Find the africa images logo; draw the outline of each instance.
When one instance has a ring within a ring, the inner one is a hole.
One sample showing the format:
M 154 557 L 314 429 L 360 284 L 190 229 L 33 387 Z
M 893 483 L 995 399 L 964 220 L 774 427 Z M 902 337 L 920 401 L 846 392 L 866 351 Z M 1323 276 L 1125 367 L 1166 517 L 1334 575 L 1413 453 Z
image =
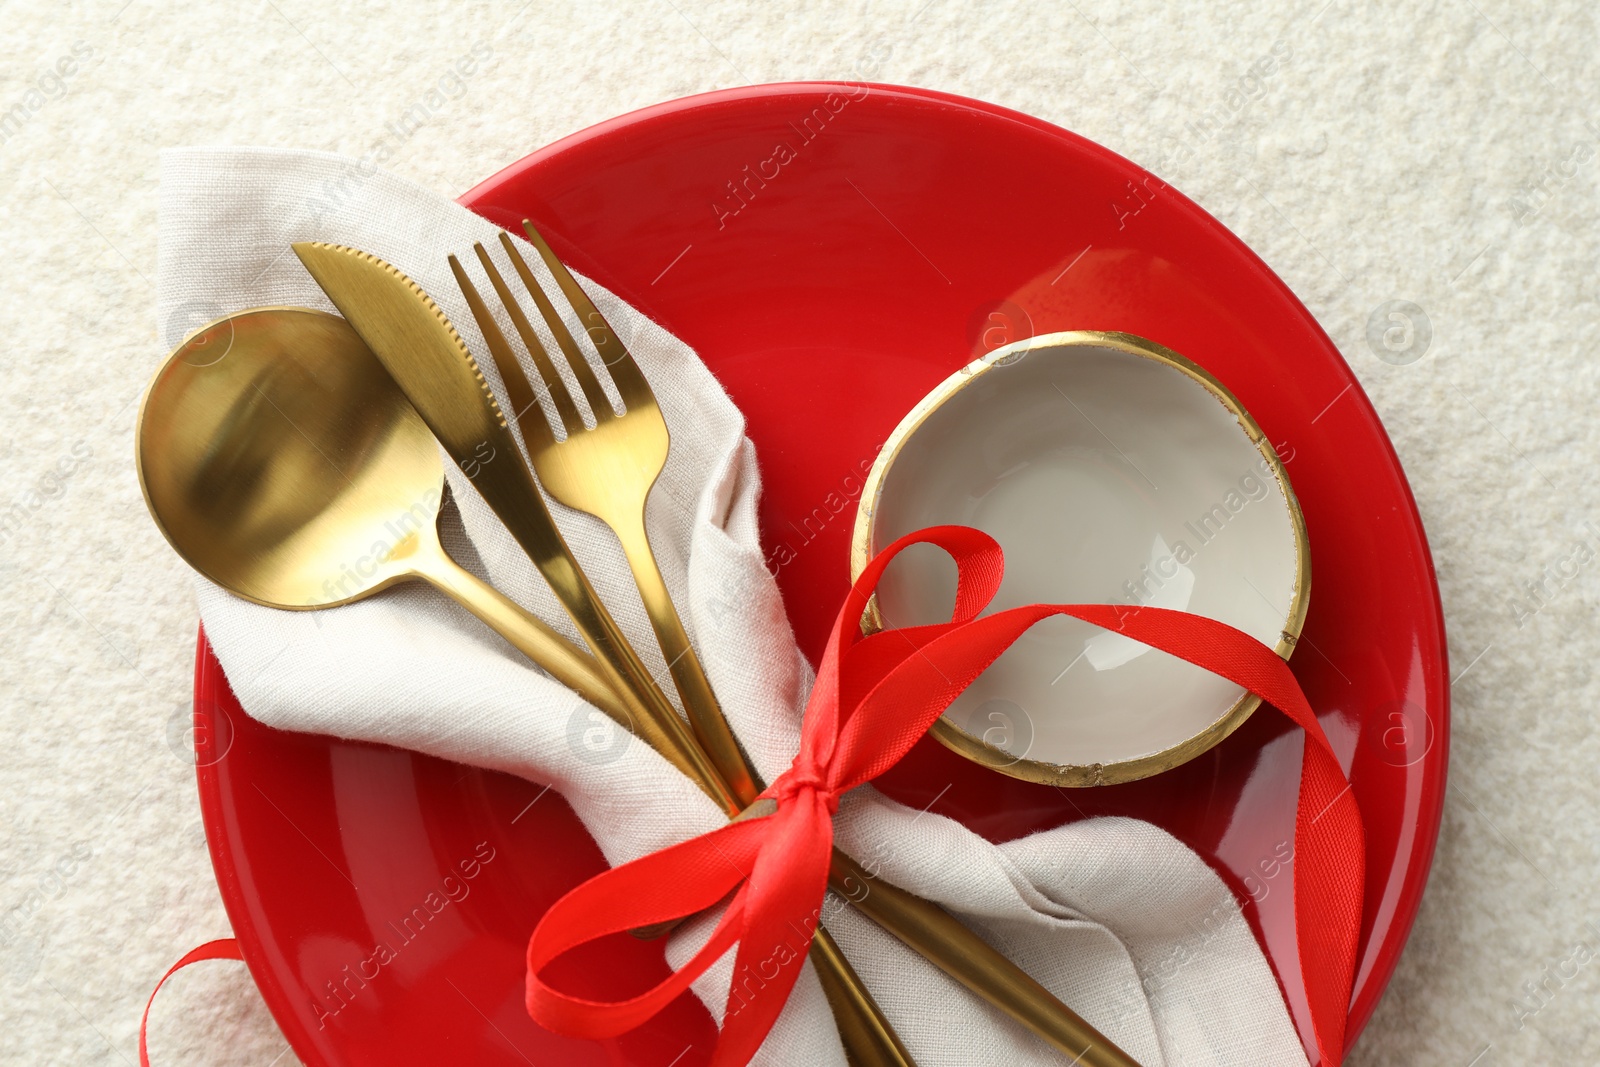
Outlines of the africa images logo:
M 346 964 L 334 979 L 327 980 L 325 998 L 311 1002 L 320 1030 L 351 1004 L 357 995 L 380 976 L 382 969 L 395 961 L 452 903 L 459 904 L 471 894 L 471 883 L 497 855 L 496 850 L 486 841 L 476 845 L 473 855 L 458 862 L 453 873 L 444 877 L 437 889 L 431 890 L 405 915 L 385 925 L 394 938 L 378 940 L 370 953 L 352 965 Z

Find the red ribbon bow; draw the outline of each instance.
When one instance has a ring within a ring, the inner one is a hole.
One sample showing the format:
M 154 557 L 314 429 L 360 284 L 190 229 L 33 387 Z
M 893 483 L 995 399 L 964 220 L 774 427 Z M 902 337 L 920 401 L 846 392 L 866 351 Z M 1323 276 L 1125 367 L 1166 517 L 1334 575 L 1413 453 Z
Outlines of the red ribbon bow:
M 743 1067 L 773 1026 L 798 976 L 823 900 L 839 797 L 896 764 L 961 692 L 1036 621 L 1059 614 L 1082 619 L 1199 665 L 1256 693 L 1304 729 L 1306 738 L 1296 826 L 1295 878 L 1297 936 L 1321 1062 L 1326 1067 L 1340 1064 L 1359 933 L 1364 879 L 1363 832 L 1355 798 L 1323 731 L 1284 660 L 1250 636 L 1215 620 L 1168 609 L 1103 605 L 1029 605 L 978 618 L 999 589 L 1004 566 L 1000 546 L 990 537 L 970 528 L 944 525 L 905 536 L 881 552 L 858 577 L 837 617 L 804 716 L 800 749 L 791 767 L 762 794 L 778 802 L 774 815 L 740 821 L 602 873 L 567 893 L 540 919 L 528 947 L 527 1009 L 549 1031 L 598 1040 L 628 1032 L 659 1012 L 736 943 L 735 979 L 712 1066 Z M 628 999 L 604 1003 L 565 994 L 545 983 L 540 974 L 557 956 L 597 938 L 696 914 L 731 895 L 731 900 L 707 943 L 688 963 L 654 988 Z M 859 622 L 884 569 L 898 553 L 916 542 L 935 544 L 953 556 L 960 574 L 951 622 L 861 635 Z

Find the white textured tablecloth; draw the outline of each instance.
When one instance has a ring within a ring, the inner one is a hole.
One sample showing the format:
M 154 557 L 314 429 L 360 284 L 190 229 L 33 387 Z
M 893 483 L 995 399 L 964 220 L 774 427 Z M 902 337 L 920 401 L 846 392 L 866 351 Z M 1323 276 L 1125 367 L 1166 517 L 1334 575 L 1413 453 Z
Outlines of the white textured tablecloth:
M 289 0 L 251 6 L 112 0 L 50 4 L 10 3 L 0 44 L 0 324 L 9 347 L 0 372 L 0 898 L 0 1063 L 134 1064 L 135 1030 L 153 979 L 194 943 L 229 932 L 201 831 L 187 736 L 196 613 L 189 573 L 146 518 L 132 469 L 132 427 L 142 385 L 191 320 L 155 320 L 158 150 L 188 144 L 263 144 L 389 154 L 384 166 L 442 192 L 459 193 L 542 144 L 639 106 L 740 83 L 867 76 L 983 98 L 1060 124 L 1151 168 L 1206 208 L 1263 257 L 1327 329 L 1381 414 L 1412 484 L 1432 545 L 1450 637 L 1453 676 L 1450 786 L 1434 873 L 1394 980 L 1348 1060 L 1352 1067 L 1600 1064 L 1600 967 L 1572 963 L 1596 942 L 1600 742 L 1596 564 L 1576 562 L 1600 518 L 1596 268 L 1600 255 L 1593 93 L 1600 66 L 1596 7 L 1580 0 L 1285 4 L 1254 0 L 1182 4 L 840 0 L 799 8 L 693 0 L 536 4 L 480 0 L 343 7 Z M 159 1067 L 287 1067 L 294 1060 L 241 966 L 208 963 L 174 977 L 154 1009 L 152 1054 Z M 1402 365 L 1368 341 L 1373 312 L 1401 298 L 1422 307 L 1432 342 Z

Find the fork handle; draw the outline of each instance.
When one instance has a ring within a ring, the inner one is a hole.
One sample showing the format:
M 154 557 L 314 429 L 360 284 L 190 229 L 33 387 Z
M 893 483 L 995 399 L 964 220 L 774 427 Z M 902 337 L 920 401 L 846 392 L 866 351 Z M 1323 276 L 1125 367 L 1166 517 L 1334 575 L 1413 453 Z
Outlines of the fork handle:
M 736 738 L 728 724 L 666 587 L 647 535 L 641 509 L 633 522 L 605 516 L 619 540 L 695 736 L 731 792 L 748 805 L 760 793 Z
M 596 660 L 503 594 L 464 569 L 442 552 L 417 567 L 416 574 L 461 604 L 564 685 L 571 688 L 620 723 L 643 725 L 639 717 L 631 714 L 606 681 Z M 831 936 L 819 925 L 810 952 L 814 969 L 827 997 L 854 1067 L 914 1067 L 914 1062 Z M 686 774 L 694 776 L 693 766 L 674 758 L 675 749 L 661 738 L 652 745 Z

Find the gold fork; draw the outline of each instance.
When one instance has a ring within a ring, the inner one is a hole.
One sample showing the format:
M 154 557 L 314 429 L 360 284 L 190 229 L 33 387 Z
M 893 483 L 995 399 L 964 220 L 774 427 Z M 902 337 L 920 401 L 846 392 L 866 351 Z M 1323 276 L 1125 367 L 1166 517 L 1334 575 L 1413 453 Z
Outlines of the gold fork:
M 646 501 L 665 464 L 670 442 L 667 425 L 651 388 L 626 348 L 537 231 L 526 221 L 524 227 L 598 353 L 624 406 L 616 413 L 593 367 L 506 233 L 500 235 L 506 254 L 553 336 L 592 414 L 593 426 L 587 425 L 559 372 L 483 245 L 475 246 L 479 260 L 548 389 L 547 399 L 537 396 L 457 260 L 451 256 L 452 267 L 493 352 L 538 479 L 548 494 L 563 504 L 601 519 L 618 536 L 688 719 L 703 748 L 736 796 L 752 797 L 757 793 L 746 763 L 672 601 L 650 545 L 645 522 Z M 547 403 L 564 431 L 564 438 L 556 438 L 543 411 Z
M 506 256 L 542 315 L 593 415 L 595 426 L 587 426 L 552 359 L 484 246 L 474 245 L 477 256 L 549 393 L 548 402 L 567 436 L 558 441 L 524 369 L 470 278 L 454 255 L 448 261 L 498 367 L 539 480 L 554 499 L 606 521 L 622 543 L 697 739 L 733 795 L 748 806 L 762 791 L 718 705 L 671 602 L 650 548 L 644 522 L 645 501 L 665 462 L 670 437 L 652 389 L 624 345 L 528 219 L 522 224 L 608 371 L 626 410 L 618 415 L 590 363 L 507 233 L 499 234 Z M 873 920 L 953 978 L 1084 1067 L 1138 1067 L 1131 1057 L 942 908 L 876 878 L 836 847 L 829 884 Z M 832 956 L 837 968 L 817 967 L 838 1014 L 838 981 L 859 982 L 821 925 L 813 955 Z M 909 1057 L 864 989 L 856 988 L 874 1013 L 870 1019 L 879 1053 Z M 854 1021 L 863 1019 L 858 999 Z

